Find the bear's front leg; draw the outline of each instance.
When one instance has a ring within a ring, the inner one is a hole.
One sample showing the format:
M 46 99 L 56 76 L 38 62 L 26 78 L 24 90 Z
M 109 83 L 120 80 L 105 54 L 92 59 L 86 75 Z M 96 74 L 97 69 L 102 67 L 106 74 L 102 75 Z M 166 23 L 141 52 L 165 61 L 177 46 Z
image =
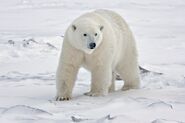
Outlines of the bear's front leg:
M 56 82 L 57 86 L 57 90 L 56 101 L 59 101 L 70 100 L 72 96 L 72 92 L 76 78 L 77 73 L 78 71 L 78 67 L 74 66 L 70 64 L 66 64 L 62 63 L 61 67 L 60 65 L 57 71 L 57 84 Z
M 98 67 L 92 71 L 91 72 L 91 88 L 90 92 L 85 93 L 85 95 L 92 96 L 103 96 L 108 94 L 109 88 L 111 84 L 112 76 L 112 72 L 111 67 L 105 66 L 101 67 Z
M 57 89 L 56 100 L 59 101 L 67 100 L 71 99 L 72 95 L 72 92 L 76 78 L 78 71 L 82 62 L 83 56 L 82 52 L 78 50 L 77 50 L 71 46 L 66 38 L 64 38 L 62 50 L 62 52 L 60 56 L 59 63 L 57 70 L 56 77 L 56 87 Z

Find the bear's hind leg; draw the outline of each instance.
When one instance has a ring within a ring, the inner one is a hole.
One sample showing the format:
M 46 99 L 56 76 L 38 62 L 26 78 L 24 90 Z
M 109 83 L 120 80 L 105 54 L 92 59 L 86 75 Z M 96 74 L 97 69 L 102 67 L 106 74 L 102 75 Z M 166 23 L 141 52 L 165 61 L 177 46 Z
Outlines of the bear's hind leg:
M 137 89 L 140 87 L 140 83 L 139 70 L 137 65 L 131 66 L 133 65 L 125 65 L 125 66 L 118 69 L 118 72 L 123 80 L 124 80 L 124 87 L 123 85 L 122 90 Z

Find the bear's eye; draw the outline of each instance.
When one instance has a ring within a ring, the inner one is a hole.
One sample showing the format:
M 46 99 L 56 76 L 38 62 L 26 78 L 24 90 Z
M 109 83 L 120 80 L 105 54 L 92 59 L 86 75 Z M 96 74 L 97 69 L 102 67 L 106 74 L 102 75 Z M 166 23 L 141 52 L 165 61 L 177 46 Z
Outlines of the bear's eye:
M 97 36 L 97 33 L 95 33 L 95 36 Z
M 86 32 L 84 35 L 83 33 L 83 36 L 87 36 Z

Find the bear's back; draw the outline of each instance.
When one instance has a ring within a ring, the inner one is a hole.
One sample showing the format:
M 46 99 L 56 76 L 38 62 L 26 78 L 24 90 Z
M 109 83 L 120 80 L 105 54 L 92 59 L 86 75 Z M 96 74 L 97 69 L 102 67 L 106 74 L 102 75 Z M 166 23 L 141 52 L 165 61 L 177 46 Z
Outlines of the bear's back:
M 95 10 L 95 11 L 84 14 L 74 20 L 73 23 L 82 23 L 80 22 L 86 23 L 86 21 L 93 21 L 101 24 L 102 22 L 105 23 L 105 20 L 115 28 L 113 29 L 121 29 L 122 31 L 126 31 L 122 29 L 128 29 L 128 26 L 124 19 L 118 14 L 116 12 L 109 10 L 101 9 L 97 9 L 99 10 Z
M 118 28 L 122 30 L 126 28 L 128 29 L 128 26 L 124 19 L 118 14 L 117 13 L 110 10 L 98 9 L 100 10 L 96 10 L 93 12 L 101 16 L 111 23 L 112 26 L 113 24 L 113 26 Z

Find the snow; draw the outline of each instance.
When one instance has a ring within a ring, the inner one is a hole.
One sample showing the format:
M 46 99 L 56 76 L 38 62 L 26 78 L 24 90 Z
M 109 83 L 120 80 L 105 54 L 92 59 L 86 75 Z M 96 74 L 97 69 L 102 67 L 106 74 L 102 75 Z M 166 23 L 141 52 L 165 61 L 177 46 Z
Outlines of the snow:
M 131 0 L 127 1 L 119 0 L 95 0 L 91 1 L 83 0 L 72 0 L 74 1 L 62 0 L 1 0 L 0 9 L 0 123 L 7 123 L 70 123 L 74 122 L 91 123 L 181 123 L 185 123 L 185 39 L 185 12 L 185 0 Z M 54 99 L 56 91 L 55 86 L 55 73 L 57 66 L 64 33 L 68 25 L 78 16 L 84 13 L 99 8 L 104 8 L 114 10 L 124 17 L 133 31 L 137 42 L 139 54 L 139 61 L 141 66 L 154 71 L 164 73 L 163 75 L 148 74 L 141 76 L 142 80 L 142 88 L 137 90 L 120 91 L 121 86 L 123 85 L 123 81 L 117 81 L 116 85 L 117 91 L 104 97 L 89 97 L 82 94 L 90 89 L 90 73 L 82 68 L 80 71 L 73 94 L 73 99 L 69 101 L 57 102 Z

